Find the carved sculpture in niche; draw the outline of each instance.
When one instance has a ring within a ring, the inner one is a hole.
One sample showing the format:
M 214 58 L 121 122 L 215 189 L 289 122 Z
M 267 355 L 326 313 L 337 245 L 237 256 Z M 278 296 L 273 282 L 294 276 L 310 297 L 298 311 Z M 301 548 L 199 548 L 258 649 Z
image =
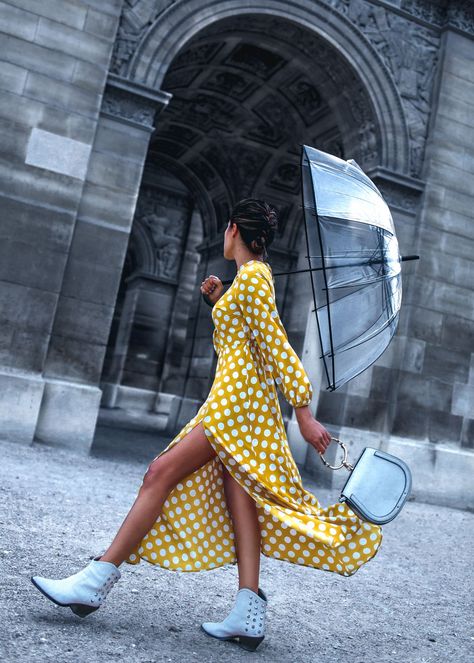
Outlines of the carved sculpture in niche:
M 147 227 L 152 237 L 156 258 L 156 270 L 155 275 L 159 275 L 174 279 L 177 278 L 183 246 L 184 236 L 189 217 L 189 207 L 190 201 L 184 196 L 175 192 L 163 191 L 154 187 L 144 186 L 141 191 L 139 200 L 137 204 L 136 219 Z

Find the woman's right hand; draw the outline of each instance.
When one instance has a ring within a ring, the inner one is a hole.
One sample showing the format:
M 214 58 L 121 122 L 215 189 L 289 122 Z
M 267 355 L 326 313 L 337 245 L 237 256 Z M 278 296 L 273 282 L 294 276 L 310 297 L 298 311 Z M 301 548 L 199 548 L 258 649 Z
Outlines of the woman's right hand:
M 222 293 L 224 287 L 221 280 L 215 275 L 211 275 L 202 282 L 201 287 L 201 293 L 207 295 L 208 298 L 214 305 L 220 297 Z

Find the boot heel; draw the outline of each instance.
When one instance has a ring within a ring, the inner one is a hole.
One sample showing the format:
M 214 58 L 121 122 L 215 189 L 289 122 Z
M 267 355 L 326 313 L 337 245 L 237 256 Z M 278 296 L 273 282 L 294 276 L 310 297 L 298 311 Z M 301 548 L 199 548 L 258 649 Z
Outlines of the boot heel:
M 70 606 L 69 606 L 74 613 L 78 616 L 83 618 L 98 609 L 97 607 L 82 605 L 84 604 L 70 604 Z
M 264 636 L 256 637 L 247 636 L 239 635 L 239 643 L 242 648 L 248 651 L 255 651 L 264 638 Z

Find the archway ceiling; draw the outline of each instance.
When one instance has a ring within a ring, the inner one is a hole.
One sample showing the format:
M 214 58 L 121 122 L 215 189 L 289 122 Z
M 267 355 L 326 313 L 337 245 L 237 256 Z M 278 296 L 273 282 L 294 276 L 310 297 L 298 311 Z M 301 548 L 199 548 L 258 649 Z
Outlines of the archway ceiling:
M 362 87 L 352 71 L 326 44 L 320 43 L 315 35 L 308 33 L 308 40 L 302 42 L 300 27 L 298 42 L 292 42 L 291 23 L 274 17 L 258 16 L 246 17 L 240 16 L 218 22 L 197 34 L 177 55 L 168 70 L 162 88 L 174 95 L 161 116 L 150 145 L 150 157 L 158 160 L 162 154 L 168 162 L 174 160 L 201 182 L 214 207 L 217 225 L 210 224 L 208 235 L 220 232 L 227 221 L 230 208 L 239 198 L 252 195 L 263 197 L 274 203 L 280 211 L 280 234 L 278 241 L 288 248 L 294 247 L 299 232 L 301 211 L 299 158 L 302 143 L 308 143 L 326 151 L 343 156 L 348 147 L 356 143 L 362 123 L 371 121 L 366 101 L 362 97 Z

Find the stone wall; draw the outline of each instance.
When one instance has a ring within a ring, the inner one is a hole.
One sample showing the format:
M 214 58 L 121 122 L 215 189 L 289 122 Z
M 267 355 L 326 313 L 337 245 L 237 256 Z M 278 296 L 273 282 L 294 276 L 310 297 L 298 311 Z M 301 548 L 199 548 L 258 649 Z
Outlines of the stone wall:
M 415 282 L 405 305 L 410 311 L 410 335 L 418 341 L 420 355 L 415 372 L 401 372 L 398 396 L 398 406 L 393 429 L 395 434 L 418 438 L 427 438 L 432 442 L 452 442 L 474 449 L 474 238 L 473 201 L 474 161 L 471 147 L 474 140 L 474 117 L 472 110 L 474 99 L 474 40 L 451 30 L 446 30 L 442 37 L 442 60 L 437 87 L 436 100 L 427 146 L 424 174 L 426 185 L 417 238 L 417 251 L 420 255 Z
M 70 320 L 80 304 L 73 298 L 61 300 L 60 296 L 86 180 L 91 153 L 96 135 L 100 107 L 122 3 L 115 0 L 68 2 L 49 0 L 39 3 L 13 0 L 0 6 L 1 51 L 0 84 L 0 124 L 2 151 L 0 158 L 0 192 L 2 209 L 0 255 L 0 307 L 2 314 L 0 337 L 0 375 L 2 435 L 24 442 L 32 441 L 44 393 L 43 372 L 51 355 L 53 322 L 59 311 L 63 320 L 69 316 L 69 327 L 78 330 L 78 319 Z M 57 330 L 56 340 L 69 335 L 64 323 Z M 63 350 L 60 343 L 56 342 L 56 356 L 60 357 Z

